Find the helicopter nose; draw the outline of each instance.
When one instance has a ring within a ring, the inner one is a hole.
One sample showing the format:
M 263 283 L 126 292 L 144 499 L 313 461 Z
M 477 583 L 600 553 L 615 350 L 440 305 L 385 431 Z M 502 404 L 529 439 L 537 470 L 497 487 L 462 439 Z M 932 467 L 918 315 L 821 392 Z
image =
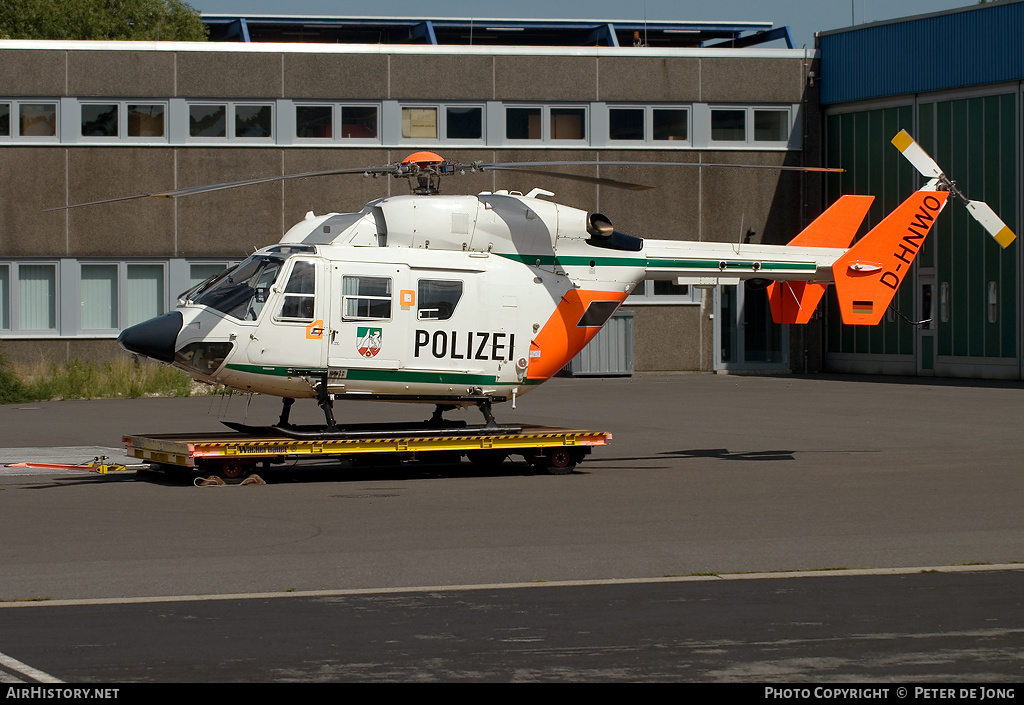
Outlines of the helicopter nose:
M 173 362 L 177 336 L 183 326 L 183 317 L 179 311 L 173 311 L 130 327 L 121 332 L 118 341 L 125 350 L 165 362 Z

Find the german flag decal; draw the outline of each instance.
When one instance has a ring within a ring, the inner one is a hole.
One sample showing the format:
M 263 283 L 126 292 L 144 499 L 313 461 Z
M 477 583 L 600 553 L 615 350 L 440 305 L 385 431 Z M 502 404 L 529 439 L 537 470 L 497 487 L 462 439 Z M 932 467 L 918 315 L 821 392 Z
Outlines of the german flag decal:
M 853 313 L 867 315 L 871 315 L 873 312 L 873 301 L 858 301 L 856 300 L 852 302 L 852 309 Z

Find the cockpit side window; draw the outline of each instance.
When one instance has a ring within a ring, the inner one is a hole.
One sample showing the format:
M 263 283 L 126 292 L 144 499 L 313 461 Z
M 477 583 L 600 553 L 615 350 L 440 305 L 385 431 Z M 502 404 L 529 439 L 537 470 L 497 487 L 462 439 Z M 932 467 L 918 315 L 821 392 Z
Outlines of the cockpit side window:
M 277 257 L 255 256 L 238 265 L 235 269 L 227 273 L 200 292 L 192 303 L 207 306 L 240 320 L 256 320 L 261 312 L 283 263 L 283 259 Z
M 283 319 L 310 321 L 314 319 L 315 301 L 315 263 L 298 259 L 294 264 L 285 289 L 285 293 L 279 316 Z
M 451 318 L 462 296 L 464 286 L 462 281 L 420 279 L 418 283 L 417 302 L 417 319 L 422 320 L 446 320 Z

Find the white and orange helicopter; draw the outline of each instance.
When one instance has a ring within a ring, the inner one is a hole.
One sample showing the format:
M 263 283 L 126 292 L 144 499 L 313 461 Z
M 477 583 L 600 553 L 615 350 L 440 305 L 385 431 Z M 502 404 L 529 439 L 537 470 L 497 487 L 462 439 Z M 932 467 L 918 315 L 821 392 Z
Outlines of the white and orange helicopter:
M 970 213 L 1006 248 L 1016 237 L 986 203 L 968 200 L 904 130 L 892 142 L 929 180 L 853 246 L 852 241 L 874 197 L 845 195 L 785 246 L 732 244 L 644 239 L 615 230 L 608 218 L 545 200 L 551 192 L 486 192 L 475 195 L 439 195 L 439 179 L 466 171 L 517 170 L 634 189 L 647 187 L 609 179 L 545 172 L 542 168 L 570 162 L 451 164 L 433 152 L 419 152 L 396 164 L 365 169 L 341 169 L 271 177 L 92 202 L 84 205 L 145 197 L 176 197 L 276 180 L 333 174 L 381 174 L 410 179 L 413 194 L 375 199 L 357 213 L 309 214 L 275 243 L 181 295 L 174 311 L 125 329 L 117 339 L 127 351 L 171 364 L 199 381 L 284 398 L 283 412 L 275 429 L 288 435 L 330 434 L 338 430 L 332 409 L 334 399 L 370 399 L 435 404 L 432 423 L 441 425 L 446 410 L 475 405 L 485 414 L 485 428 L 496 427 L 491 404 L 513 400 L 553 376 L 589 342 L 641 281 L 650 279 L 702 286 L 751 280 L 767 286 L 773 317 L 777 323 L 808 323 L 828 285 L 834 282 L 844 324 L 877 325 L 951 193 L 963 199 Z M 315 398 L 324 411 L 326 427 L 302 428 L 289 424 L 290 405 L 298 398 Z M 576 162 L 580 164 L 632 164 L 636 162 Z

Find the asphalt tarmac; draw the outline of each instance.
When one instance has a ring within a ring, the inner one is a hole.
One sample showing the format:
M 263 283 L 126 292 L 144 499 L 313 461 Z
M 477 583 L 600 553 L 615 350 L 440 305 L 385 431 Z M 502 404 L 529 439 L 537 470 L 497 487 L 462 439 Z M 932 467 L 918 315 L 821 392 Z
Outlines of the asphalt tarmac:
M 298 597 L 323 605 L 348 591 L 373 595 L 395 590 L 452 595 L 487 588 L 504 600 L 515 586 L 546 584 L 551 597 L 580 588 L 581 619 L 602 622 L 602 597 L 585 591 L 606 584 L 629 586 L 619 600 L 646 601 L 652 584 L 702 585 L 701 576 L 768 576 L 745 581 L 743 604 L 759 604 L 796 570 L 849 583 L 851 613 L 896 615 L 872 573 L 942 571 L 957 575 L 957 590 L 922 591 L 940 601 L 927 614 L 958 614 L 975 575 L 995 601 L 948 632 L 956 638 L 999 622 L 1012 638 L 996 648 L 1006 664 L 978 676 L 989 680 L 1024 675 L 1018 637 L 1024 626 L 1005 621 L 1021 611 L 1018 583 L 1024 558 L 1022 385 L 864 378 L 647 375 L 618 379 L 556 379 L 496 411 L 499 421 L 610 431 L 614 437 L 567 476 L 538 475 L 520 461 L 484 473 L 470 465 L 405 463 L 376 469 L 335 464 L 266 472 L 267 485 L 211 487 L 129 473 L 109 475 L 0 467 L 0 635 L 15 613 L 41 621 L 70 618 L 90 599 L 121 615 L 125 644 L 136 631 L 124 604 L 261 597 L 285 613 Z M 54 463 L 119 453 L 121 435 L 221 431 L 221 419 L 266 425 L 278 417 L 277 399 L 236 397 L 74 401 L 0 407 L 0 458 L 6 463 L 52 456 Z M 595 671 L 563 664 L 581 679 L 757 679 L 724 651 L 723 662 L 688 671 L 684 667 L 615 670 L 613 656 Z M 516 680 L 508 670 L 392 670 L 337 670 L 333 679 L 477 679 Z M 430 407 L 350 401 L 335 406 L 340 421 L 423 420 Z M 197 662 L 152 680 L 232 679 Z M 35 654 L 30 642 L 0 636 L 0 655 Z M 292 420 L 308 424 L 321 420 L 314 402 L 298 402 Z M 558 680 L 539 650 L 529 679 Z M 624 626 L 624 643 L 640 643 L 644 620 Z M 87 673 L 57 662 L 58 677 L 89 680 Z M 905 632 L 943 634 L 942 625 L 919 622 Z M 460 610 L 456 599 L 447 617 L 461 620 L 487 609 Z M 795 578 L 785 582 L 801 593 L 813 578 Z M 896 679 L 918 673 L 898 669 L 874 674 Z M 293 667 L 297 679 L 311 678 L 307 661 Z M 811 677 L 817 671 L 796 669 L 782 678 Z M 669 616 L 682 600 L 678 594 L 663 606 Z M 106 671 L 108 680 L 133 680 L 119 671 Z M 477 422 L 475 409 L 453 416 Z M 778 619 L 805 619 L 780 611 Z

